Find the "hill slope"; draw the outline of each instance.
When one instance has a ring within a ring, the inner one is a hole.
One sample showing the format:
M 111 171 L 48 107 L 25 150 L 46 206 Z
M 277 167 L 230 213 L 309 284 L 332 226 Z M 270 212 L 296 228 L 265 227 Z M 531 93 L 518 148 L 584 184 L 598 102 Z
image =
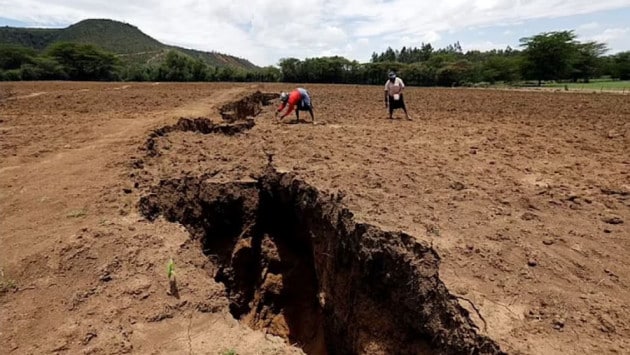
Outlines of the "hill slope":
M 60 41 L 93 44 L 117 54 L 124 60 L 132 62 L 145 62 L 161 58 L 170 50 L 176 50 L 195 58 L 198 58 L 211 65 L 219 67 L 230 66 L 237 68 L 252 69 L 257 67 L 247 60 L 229 55 L 215 52 L 206 52 L 166 45 L 147 35 L 134 26 L 117 21 L 100 19 L 89 19 L 77 23 L 63 29 L 42 29 L 7 27 L 0 27 L 0 43 L 20 45 L 38 50 L 42 50 L 51 44 Z

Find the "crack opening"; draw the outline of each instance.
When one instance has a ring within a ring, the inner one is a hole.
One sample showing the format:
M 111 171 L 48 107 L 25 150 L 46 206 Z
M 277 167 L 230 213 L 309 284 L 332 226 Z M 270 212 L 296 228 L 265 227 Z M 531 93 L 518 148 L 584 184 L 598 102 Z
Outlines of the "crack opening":
M 439 257 L 433 249 L 416 241 L 409 235 L 384 231 L 374 226 L 355 222 L 351 212 L 340 203 L 337 196 L 325 194 L 290 174 L 279 173 L 270 169 L 258 181 L 246 182 L 214 183 L 191 177 L 163 181 L 139 202 L 139 209 L 150 220 L 162 215 L 168 220 L 183 224 L 200 244 L 203 251 L 216 268 L 215 281 L 225 284 L 231 315 L 252 328 L 283 337 L 290 343 L 298 345 L 308 354 L 340 353 L 501 354 L 499 346 L 492 340 L 479 334 L 467 311 L 459 305 L 439 278 Z
M 262 107 L 270 104 L 280 94 L 272 93 L 263 93 L 258 91 L 241 99 L 222 106 L 219 111 L 225 123 L 214 123 L 211 119 L 203 117 L 193 118 L 182 117 L 175 124 L 166 126 L 153 130 L 150 134 L 144 145 L 143 149 L 149 157 L 156 157 L 160 155 L 160 150 L 158 146 L 158 140 L 173 132 L 196 132 L 202 134 L 221 134 L 232 136 L 247 131 L 255 126 L 254 118 L 262 112 Z
M 252 118 L 258 115 L 262 112 L 262 107 L 270 105 L 271 101 L 279 97 L 280 95 L 276 93 L 263 93 L 258 91 L 241 99 L 240 100 L 223 105 L 220 109 L 220 113 L 223 119 L 228 122 L 232 122 L 243 119 Z

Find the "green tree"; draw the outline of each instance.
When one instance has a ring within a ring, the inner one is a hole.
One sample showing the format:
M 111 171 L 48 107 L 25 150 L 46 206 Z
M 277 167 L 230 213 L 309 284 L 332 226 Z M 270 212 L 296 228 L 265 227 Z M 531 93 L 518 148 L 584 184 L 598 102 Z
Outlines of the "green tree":
M 373 63 L 377 62 L 378 60 L 379 62 L 379 55 L 375 52 L 373 52 L 371 56 L 370 62 Z
M 436 85 L 436 69 L 430 66 L 425 63 L 413 63 L 402 69 L 404 70 L 399 74 L 405 79 L 405 83 L 409 85 L 426 86 L 432 86 Z
M 236 72 L 236 69 L 235 69 L 231 67 L 224 67 L 222 68 L 218 68 L 216 72 L 216 77 L 218 81 L 229 81 L 234 80 Z
M 3 81 L 18 81 L 22 80 L 21 74 L 21 70 L 19 69 L 12 69 L 10 70 L 4 71 L 1 76 Z
M 178 81 L 182 82 L 191 81 L 193 78 L 193 72 L 194 60 L 188 56 L 174 50 L 170 50 L 166 55 L 165 61 L 160 66 L 158 70 L 158 80 L 167 81 Z
M 393 62 L 397 61 L 396 54 L 394 50 L 390 47 L 388 47 L 386 51 L 383 54 L 380 61 L 386 61 Z
M 470 80 L 470 77 L 474 68 L 473 64 L 467 60 L 460 60 L 455 62 L 449 63 L 441 68 L 437 70 L 436 77 L 438 85 L 447 86 L 457 86 L 462 84 L 462 83 Z
M 104 51 L 92 45 L 63 42 L 60 42 L 53 45 L 48 49 L 47 54 L 62 65 L 70 80 L 117 80 L 117 65 L 120 63 L 114 54 Z
M 582 79 L 587 83 L 594 77 L 599 74 L 598 71 L 602 72 L 602 66 L 603 62 L 601 56 L 608 50 L 605 44 L 592 41 L 593 42 L 579 43 L 577 46 L 577 51 L 576 60 L 573 66 L 573 78 L 575 82 L 578 79 Z
M 446 47 L 437 51 L 439 53 L 449 53 L 457 55 L 459 54 L 463 54 L 463 51 L 461 45 L 459 41 L 458 41 L 453 44 L 450 44 Z
M 528 76 L 538 80 L 539 85 L 545 80 L 555 80 L 568 78 L 572 71 L 572 65 L 576 59 L 578 51 L 578 44 L 576 40 L 576 36 L 573 31 L 562 31 L 558 32 L 552 32 L 542 33 L 535 36 L 521 39 L 521 46 L 526 48 L 523 52 L 526 63 L 525 69 Z
M 67 80 L 68 76 L 61 65 L 52 58 L 44 57 L 35 57 L 32 63 L 24 63 L 20 68 L 20 72 L 21 80 Z
M 151 78 L 151 70 L 148 66 L 140 64 L 135 63 L 126 67 L 123 73 L 123 80 L 128 81 L 132 81 L 141 82 L 153 80 Z
M 621 80 L 630 80 L 630 51 L 625 51 L 627 52 L 622 52 L 615 55 L 612 59 L 611 70 L 613 77 L 617 78 Z
M 395 62 L 378 62 L 376 63 L 367 63 L 363 65 L 363 84 L 378 85 L 384 84 L 387 79 L 387 75 L 388 71 L 392 70 L 400 74 L 404 71 L 407 65 L 403 63 Z
M 434 50 L 433 49 L 432 45 L 429 43 L 425 44 L 423 43 L 418 53 L 419 55 L 418 60 L 421 61 L 428 61 L 432 55 Z
M 208 78 L 208 65 L 200 59 L 196 59 L 192 64 L 191 69 L 192 80 L 195 81 L 201 82 L 202 81 L 206 81 Z
M 3 70 L 19 69 L 22 65 L 27 64 L 33 64 L 36 56 L 36 52 L 31 49 L 16 45 L 6 45 L 2 44 L 0 47 L 0 69 Z
M 386 62 L 399 62 L 408 64 L 413 63 L 428 61 L 433 53 L 433 47 L 429 44 L 422 43 L 420 48 L 415 47 L 411 48 L 405 47 L 399 50 L 395 50 L 390 47 L 388 47 L 386 51 L 380 54 L 373 52 L 370 61 L 371 63 Z
M 482 66 L 482 80 L 487 82 L 494 83 L 498 81 L 509 82 L 515 82 L 521 79 L 521 57 L 495 55 L 487 59 Z
M 436 68 L 440 68 L 445 66 L 449 63 L 454 62 L 458 60 L 458 56 L 454 53 L 450 52 L 438 51 L 430 57 L 430 58 L 427 62 L 428 65 Z
M 45 56 L 40 56 L 35 59 L 34 64 L 40 71 L 40 76 L 39 80 L 68 80 L 68 75 L 63 66 L 57 61 L 53 58 Z
M 287 82 L 298 82 L 300 60 L 296 58 L 284 58 L 280 60 L 279 64 L 282 75 L 282 81 Z
M 348 81 L 348 74 L 352 66 L 352 62 L 345 58 L 338 56 L 330 57 L 308 58 L 301 63 L 300 69 L 300 81 L 316 82 L 323 83 L 342 83 Z

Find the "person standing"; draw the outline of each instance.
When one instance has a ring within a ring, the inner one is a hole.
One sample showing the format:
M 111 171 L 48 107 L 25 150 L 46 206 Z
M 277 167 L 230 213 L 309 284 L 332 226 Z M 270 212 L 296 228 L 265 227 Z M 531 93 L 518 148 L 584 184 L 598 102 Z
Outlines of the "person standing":
M 385 85 L 385 104 L 389 111 L 389 119 L 393 119 L 393 110 L 401 108 L 404 112 L 407 120 L 411 120 L 411 117 L 409 115 L 404 101 L 403 92 L 405 86 L 403 80 L 397 76 L 395 72 L 390 71 L 388 75 L 389 79 L 387 81 Z

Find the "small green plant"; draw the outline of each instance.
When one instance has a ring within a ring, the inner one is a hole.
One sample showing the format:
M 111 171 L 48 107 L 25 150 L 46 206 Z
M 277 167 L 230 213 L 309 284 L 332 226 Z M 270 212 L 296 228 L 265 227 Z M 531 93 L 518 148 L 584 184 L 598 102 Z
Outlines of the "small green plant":
M 17 285 L 15 281 L 12 279 L 6 278 L 3 270 L 1 268 L 0 271 L 0 295 L 4 295 L 4 294 L 17 289 Z
M 104 218 L 103 218 L 99 221 L 99 225 L 101 226 L 105 226 L 110 224 L 112 223 L 108 220 Z
M 172 280 L 175 276 L 175 265 L 173 259 L 171 258 L 168 263 L 167 266 L 167 276 L 169 280 Z
M 426 225 L 425 224 L 426 231 L 428 235 L 433 235 L 431 236 L 439 237 L 440 235 L 440 230 L 437 226 L 430 224 Z
M 223 355 L 237 355 L 237 352 L 233 349 L 225 349 L 227 350 L 223 350 L 218 354 Z
M 179 299 L 179 290 L 178 290 L 176 278 L 175 273 L 175 265 L 173 259 L 171 258 L 168 263 L 167 266 L 167 276 L 169 283 L 169 289 L 168 294 L 173 296 Z
M 73 210 L 69 212 L 66 216 L 69 218 L 78 218 L 86 216 L 86 214 L 87 214 L 85 210 L 81 209 L 82 210 Z

